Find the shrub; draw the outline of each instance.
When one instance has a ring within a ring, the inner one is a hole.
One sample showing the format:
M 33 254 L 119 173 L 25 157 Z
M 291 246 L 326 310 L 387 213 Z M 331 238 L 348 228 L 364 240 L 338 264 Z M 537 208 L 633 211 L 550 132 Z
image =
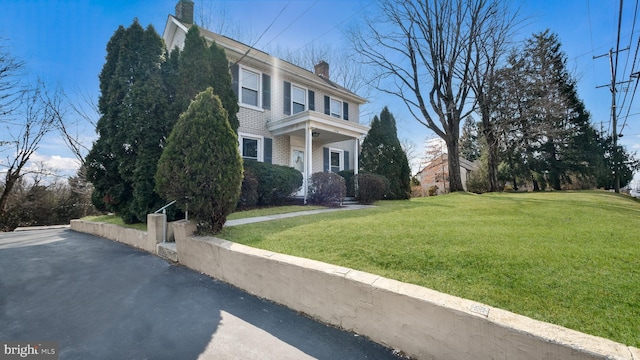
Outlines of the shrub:
M 336 207 L 342 203 L 346 193 L 346 187 L 344 178 L 338 174 L 325 172 L 321 172 L 312 174 L 311 179 L 308 196 L 310 202 L 314 204 Z
M 487 192 L 489 189 L 489 185 L 487 176 L 485 171 L 480 170 L 471 172 L 467 180 L 467 191 L 479 194 Z
M 245 166 L 244 169 L 244 174 L 242 183 L 240 196 L 237 204 L 237 208 L 242 210 L 249 209 L 255 207 L 258 203 L 258 180 L 252 168 Z
M 411 190 L 412 188 L 411 196 L 412 198 L 417 197 L 425 197 L 424 190 L 421 185 L 412 185 Z
M 253 172 L 257 181 L 257 205 L 265 206 L 272 205 L 276 205 L 281 203 L 286 199 L 292 196 L 302 185 L 303 178 L 301 173 L 297 170 L 291 167 L 284 166 L 249 160 L 244 163 L 245 171 Z
M 229 124 L 227 112 L 222 106 L 219 97 L 213 93 L 212 87 L 198 94 L 187 110 L 181 116 L 171 132 L 159 161 L 156 176 L 156 190 L 168 199 L 175 199 L 178 207 L 183 210 L 187 209 L 197 224 L 198 232 L 202 234 L 217 233 L 222 229 L 227 217 L 235 208 L 239 198 L 242 179 L 242 160 L 239 153 L 237 136 Z
M 428 188 L 428 196 L 436 196 L 438 195 L 438 191 L 439 189 L 437 185 L 432 185 L 432 186 Z
M 370 173 L 358 174 L 356 180 L 358 184 L 357 200 L 363 204 L 369 204 L 382 199 L 387 191 L 389 184 L 388 180 L 384 176 Z
M 346 196 L 351 197 L 355 197 L 355 187 L 354 174 L 354 170 L 344 170 L 337 173 L 345 179 L 346 191 Z

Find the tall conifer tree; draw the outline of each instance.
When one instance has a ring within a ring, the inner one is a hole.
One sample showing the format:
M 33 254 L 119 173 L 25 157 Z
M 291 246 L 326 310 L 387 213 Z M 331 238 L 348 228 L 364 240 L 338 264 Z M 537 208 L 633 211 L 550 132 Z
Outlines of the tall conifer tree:
M 135 19 L 129 28 L 119 27 L 110 40 L 107 46 L 107 57 L 100 76 L 100 87 L 99 110 L 101 114 L 97 127 L 99 137 L 87 157 L 88 177 L 95 186 L 94 203 L 100 208 L 116 212 L 126 222 L 146 221 L 146 214 L 163 202 L 153 190 L 156 164 L 162 150 L 162 143 L 168 134 L 167 101 L 161 71 L 163 48 L 163 41 L 152 26 L 143 29 Z
M 184 47 L 180 55 L 179 68 L 178 72 L 179 76 L 177 91 L 177 102 L 179 106 L 179 113 L 184 112 L 196 95 L 208 87 L 212 87 L 215 94 L 219 96 L 223 106 L 227 110 L 230 124 L 236 133 L 239 126 L 237 115 L 239 108 L 237 98 L 232 89 L 232 81 L 229 69 L 229 64 L 223 49 L 213 43 L 210 47 L 201 35 L 198 27 L 194 25 L 189 30 L 186 35 Z
M 403 150 L 397 136 L 397 132 L 395 119 L 386 106 L 381 112 L 379 117 L 376 115 L 372 121 L 370 129 L 362 144 L 362 149 L 360 157 L 360 166 L 363 171 L 374 173 L 385 176 L 389 182 L 389 188 L 386 198 L 391 199 L 407 199 L 410 195 L 410 182 L 411 172 L 406 155 Z

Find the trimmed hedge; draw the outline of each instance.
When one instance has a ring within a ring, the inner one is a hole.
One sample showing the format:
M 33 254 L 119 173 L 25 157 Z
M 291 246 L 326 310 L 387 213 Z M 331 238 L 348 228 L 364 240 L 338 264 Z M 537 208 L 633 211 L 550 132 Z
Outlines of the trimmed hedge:
M 344 178 L 336 173 L 322 172 L 312 174 L 308 197 L 311 203 L 326 206 L 336 207 L 341 205 L 346 193 L 346 187 Z
M 389 183 L 385 176 L 371 173 L 361 173 L 356 176 L 358 185 L 358 192 L 356 197 L 359 202 L 363 204 L 370 204 L 376 201 L 383 199 L 384 195 L 387 191 Z
M 345 179 L 346 191 L 346 196 L 351 197 L 355 197 L 355 185 L 354 170 L 344 170 L 337 173 Z
M 258 203 L 258 179 L 255 174 L 251 167 L 244 166 L 244 174 L 242 183 L 241 188 L 241 193 L 237 205 L 237 209 L 246 210 L 255 207 Z
M 239 207 L 244 208 L 255 206 L 265 206 L 281 204 L 286 199 L 292 196 L 302 185 L 303 178 L 301 173 L 295 169 L 290 167 L 249 160 L 244 161 L 245 180 L 243 180 L 242 191 L 238 205 Z

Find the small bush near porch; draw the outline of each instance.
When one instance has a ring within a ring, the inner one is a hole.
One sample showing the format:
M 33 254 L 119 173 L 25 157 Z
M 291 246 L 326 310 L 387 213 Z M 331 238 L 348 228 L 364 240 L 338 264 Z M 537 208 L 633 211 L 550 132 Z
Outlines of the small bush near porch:
M 478 195 L 461 193 L 406 201 L 380 201 L 375 208 L 353 211 L 343 211 L 226 228 L 219 234 L 222 238 L 256 247 L 344 266 L 427 287 L 612 340 L 636 347 L 640 346 L 640 239 L 640 202 L 628 197 L 602 192 L 555 192 L 551 193 L 499 193 Z

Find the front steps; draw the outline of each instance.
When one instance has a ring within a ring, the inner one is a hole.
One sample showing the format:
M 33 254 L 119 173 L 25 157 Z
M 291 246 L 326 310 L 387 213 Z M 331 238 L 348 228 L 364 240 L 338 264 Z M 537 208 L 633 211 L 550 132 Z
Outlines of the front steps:
M 178 258 L 177 254 L 176 243 L 174 242 L 163 242 L 165 243 L 161 243 L 157 244 L 157 255 L 158 255 L 163 258 L 173 262 L 178 262 Z

